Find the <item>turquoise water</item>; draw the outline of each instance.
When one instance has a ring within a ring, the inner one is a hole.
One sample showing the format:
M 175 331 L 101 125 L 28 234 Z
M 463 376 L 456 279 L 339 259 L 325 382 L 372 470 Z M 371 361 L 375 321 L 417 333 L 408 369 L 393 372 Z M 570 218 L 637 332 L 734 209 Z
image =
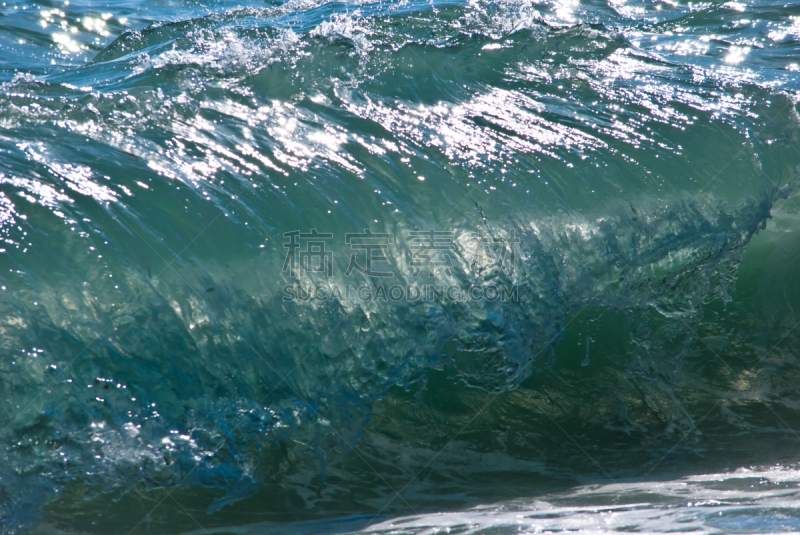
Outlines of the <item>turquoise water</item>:
M 5 2 L 0 8 L 0 439 L 0 524 L 3 532 L 80 533 L 508 533 L 569 530 L 762 532 L 800 531 L 797 480 L 800 279 L 800 115 L 800 4 L 759 2 L 516 1 L 333 3 L 125 2 Z

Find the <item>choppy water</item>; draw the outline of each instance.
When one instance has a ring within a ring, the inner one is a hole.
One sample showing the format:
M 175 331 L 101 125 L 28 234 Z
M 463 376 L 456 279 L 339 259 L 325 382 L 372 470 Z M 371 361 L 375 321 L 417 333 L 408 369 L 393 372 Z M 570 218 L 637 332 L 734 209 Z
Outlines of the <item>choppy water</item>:
M 374 523 L 358 516 L 334 521 L 298 523 L 288 527 L 272 523 L 261 523 L 216 531 L 212 527 L 207 533 L 295 533 L 304 534 L 332 532 L 343 533 L 388 534 L 484 533 L 501 534 L 534 533 L 566 531 L 586 533 L 603 532 L 694 532 L 719 533 L 796 532 L 800 523 L 798 504 L 798 473 L 795 468 L 779 466 L 757 468 L 744 468 L 728 473 L 718 473 L 684 477 L 675 480 L 640 483 L 625 482 L 602 485 L 581 486 L 573 490 L 526 500 L 520 499 L 497 504 L 479 506 L 460 512 L 449 512 L 401 517 Z
M 800 292 L 800 116 L 800 4 L 789 2 L 484 1 L 343 3 L 128 2 L 70 2 L 4 2 L 0 8 L 0 368 L 0 525 L 4 532 L 53 531 L 102 533 L 216 531 L 491 533 L 565 529 L 798 531 L 795 491 L 800 399 L 798 359 Z

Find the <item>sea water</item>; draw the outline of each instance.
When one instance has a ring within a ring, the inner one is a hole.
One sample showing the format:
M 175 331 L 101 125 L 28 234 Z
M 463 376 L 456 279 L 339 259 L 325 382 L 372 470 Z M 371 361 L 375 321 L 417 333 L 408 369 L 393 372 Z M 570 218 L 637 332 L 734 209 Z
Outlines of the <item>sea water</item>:
M 507 533 L 574 530 L 750 532 L 800 531 L 798 488 L 800 269 L 800 3 L 763 1 L 516 0 L 329 2 L 324 1 L 3 1 L 0 11 L 0 527 L 5 533 Z

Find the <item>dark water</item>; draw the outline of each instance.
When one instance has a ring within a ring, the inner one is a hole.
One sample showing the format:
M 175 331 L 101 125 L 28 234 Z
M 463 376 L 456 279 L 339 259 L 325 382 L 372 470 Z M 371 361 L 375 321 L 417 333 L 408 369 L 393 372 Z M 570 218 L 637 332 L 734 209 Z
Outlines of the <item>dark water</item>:
M 798 476 L 800 297 L 800 116 L 800 3 L 741 2 L 561 1 L 323 3 L 309 0 L 284 3 L 174 2 L 4 2 L 0 8 L 0 328 L 0 524 L 3 532 L 92 533 L 515 533 L 548 530 L 757 532 L 800 531 Z

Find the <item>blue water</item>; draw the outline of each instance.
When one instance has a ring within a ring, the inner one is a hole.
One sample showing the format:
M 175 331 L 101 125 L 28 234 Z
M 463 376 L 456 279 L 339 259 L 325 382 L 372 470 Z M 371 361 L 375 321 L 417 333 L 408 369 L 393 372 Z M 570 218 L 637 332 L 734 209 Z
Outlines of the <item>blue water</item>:
M 797 392 L 800 294 L 800 115 L 800 3 L 528 0 L 370 3 L 70 2 L 4 2 L 0 8 L 0 295 L 0 527 L 7 533 L 359 532 L 390 533 L 514 533 L 546 530 L 763 532 L 800 531 L 795 496 L 800 397 Z

